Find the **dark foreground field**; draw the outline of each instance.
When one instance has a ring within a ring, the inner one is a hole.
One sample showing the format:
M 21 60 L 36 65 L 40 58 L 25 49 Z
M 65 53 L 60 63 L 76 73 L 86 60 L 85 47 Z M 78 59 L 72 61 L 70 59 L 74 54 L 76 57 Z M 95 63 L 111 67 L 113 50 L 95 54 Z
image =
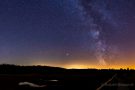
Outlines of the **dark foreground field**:
M 0 90 L 79 90 L 77 89 L 82 90 L 135 90 L 135 71 L 133 70 L 105 70 L 87 69 L 80 69 L 82 70 L 76 69 L 66 69 L 54 67 L 50 67 L 34 66 L 28 66 L 26 67 L 10 65 L 1 65 L 0 68 Z

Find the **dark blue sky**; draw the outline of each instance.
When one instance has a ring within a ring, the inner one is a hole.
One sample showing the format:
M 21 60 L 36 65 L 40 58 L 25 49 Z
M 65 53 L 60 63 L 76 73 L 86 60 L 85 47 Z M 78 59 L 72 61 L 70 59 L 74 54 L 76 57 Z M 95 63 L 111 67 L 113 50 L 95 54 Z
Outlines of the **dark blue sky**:
M 73 64 L 90 66 L 93 65 L 101 65 L 105 66 L 112 65 L 120 65 L 126 63 L 129 61 L 132 63 L 134 62 L 135 38 L 134 32 L 135 26 L 135 1 L 133 0 L 0 0 L 0 59 L 0 63 L 5 63 L 27 65 L 38 64 L 47 65 L 67 67 Z M 131 59 L 129 60 L 129 56 Z

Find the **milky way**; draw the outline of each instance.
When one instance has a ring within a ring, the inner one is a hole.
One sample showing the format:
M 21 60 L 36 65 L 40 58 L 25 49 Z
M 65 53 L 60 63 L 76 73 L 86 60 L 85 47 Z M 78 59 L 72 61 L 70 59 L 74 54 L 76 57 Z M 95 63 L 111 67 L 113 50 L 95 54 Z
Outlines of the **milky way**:
M 125 66 L 125 64 L 130 66 L 135 63 L 134 58 L 135 60 L 135 34 L 134 36 L 135 30 L 135 1 L 133 0 L 72 0 L 0 0 L 0 63 L 4 63 L 26 65 L 35 65 L 39 64 L 42 65 L 48 65 L 66 67 L 72 66 L 79 67 L 82 65 L 86 68 L 94 66 L 100 67 L 101 66 L 109 67 L 110 66 Z
M 85 25 L 88 26 L 89 26 L 89 32 L 94 41 L 92 44 L 95 45 L 95 52 L 94 52 L 96 57 L 99 62 L 99 64 L 104 65 L 108 64 L 106 63 L 108 62 L 104 59 L 109 59 L 107 55 L 105 54 L 110 52 L 112 51 L 107 52 L 108 50 L 109 45 L 106 43 L 106 39 L 103 39 L 107 37 L 105 37 L 101 34 L 105 32 L 104 31 L 102 27 L 99 22 L 103 22 L 102 23 L 106 22 L 113 26 L 114 28 L 116 25 L 116 24 L 111 15 L 111 13 L 108 13 L 110 12 L 106 10 L 106 3 L 108 3 L 103 1 L 103 2 L 98 1 L 100 2 L 98 3 L 96 2 L 95 4 L 94 0 L 79 0 L 77 1 L 76 2 L 78 6 L 76 7 L 79 9 L 83 19 L 82 19 Z

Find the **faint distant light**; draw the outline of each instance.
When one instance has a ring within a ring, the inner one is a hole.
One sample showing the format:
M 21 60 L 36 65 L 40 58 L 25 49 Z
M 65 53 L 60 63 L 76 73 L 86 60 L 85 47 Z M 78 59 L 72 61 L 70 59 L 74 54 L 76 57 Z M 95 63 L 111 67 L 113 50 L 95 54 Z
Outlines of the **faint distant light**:
M 71 54 L 67 53 L 66 52 L 66 56 L 69 56 Z
M 58 82 L 58 80 L 50 80 L 48 81 L 54 82 Z

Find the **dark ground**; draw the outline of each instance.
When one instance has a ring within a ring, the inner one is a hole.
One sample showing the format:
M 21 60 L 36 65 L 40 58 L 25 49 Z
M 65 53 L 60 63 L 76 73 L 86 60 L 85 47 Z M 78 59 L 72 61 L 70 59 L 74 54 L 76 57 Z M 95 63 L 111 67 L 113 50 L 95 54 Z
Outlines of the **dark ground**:
M 85 69 L 66 69 L 54 67 L 47 67 L 35 66 L 27 67 L 17 66 L 13 66 L 3 65 L 5 66 L 0 66 L 0 90 L 78 90 L 76 89 L 83 90 L 135 90 L 135 71 L 133 70 L 107 70 Z M 30 82 L 39 85 L 47 85 L 44 87 L 32 87 L 28 85 L 24 85 L 20 86 L 19 83 L 21 82 Z M 59 80 L 57 81 L 49 81 L 51 80 Z

